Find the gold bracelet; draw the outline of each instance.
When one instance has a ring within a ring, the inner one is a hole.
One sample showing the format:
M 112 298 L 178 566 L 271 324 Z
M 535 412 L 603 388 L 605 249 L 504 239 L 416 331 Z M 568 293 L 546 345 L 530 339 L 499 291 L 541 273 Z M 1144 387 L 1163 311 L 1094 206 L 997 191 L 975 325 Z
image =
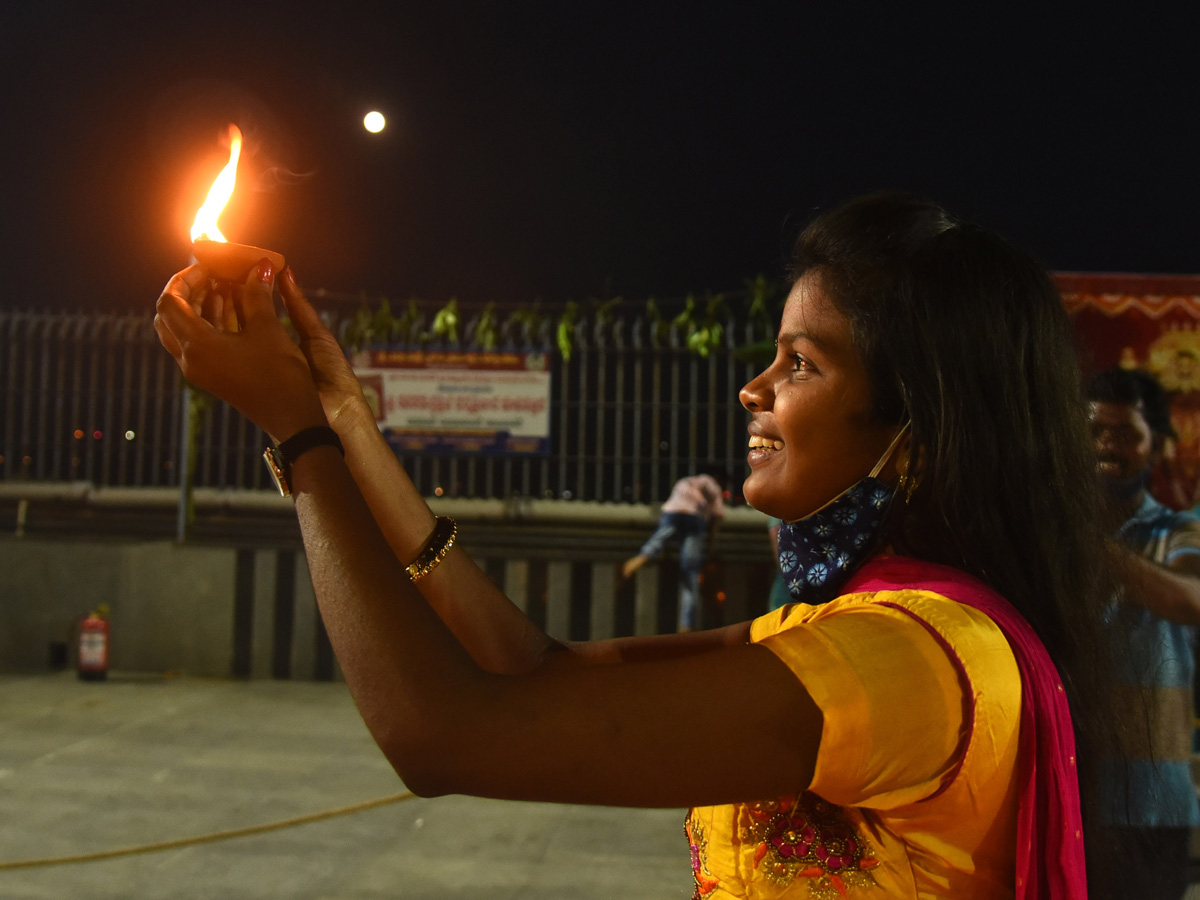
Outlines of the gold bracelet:
M 457 536 L 457 524 L 451 516 L 437 516 L 435 527 L 424 547 L 413 562 L 406 567 L 407 575 L 414 584 L 436 568 L 454 544 Z

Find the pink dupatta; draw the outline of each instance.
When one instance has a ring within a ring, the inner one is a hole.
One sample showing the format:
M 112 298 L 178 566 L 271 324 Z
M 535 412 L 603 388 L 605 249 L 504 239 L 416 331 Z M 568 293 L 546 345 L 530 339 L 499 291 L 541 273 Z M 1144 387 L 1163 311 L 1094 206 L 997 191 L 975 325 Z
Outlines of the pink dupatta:
M 973 577 L 952 568 L 905 557 L 876 557 L 862 566 L 841 590 L 841 594 L 911 589 L 927 590 L 978 610 L 994 621 L 1007 638 L 1021 674 L 1022 698 L 1018 751 L 1019 802 L 1017 828 L 1015 894 L 1017 900 L 1087 900 L 1084 846 L 1071 713 L 1058 671 L 1034 630 L 1009 602 Z

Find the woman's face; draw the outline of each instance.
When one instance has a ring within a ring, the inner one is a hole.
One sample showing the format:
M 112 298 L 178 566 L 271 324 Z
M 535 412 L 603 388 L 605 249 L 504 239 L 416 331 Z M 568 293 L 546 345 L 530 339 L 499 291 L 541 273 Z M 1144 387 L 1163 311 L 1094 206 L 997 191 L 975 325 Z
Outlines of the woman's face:
M 743 488 L 747 501 L 758 510 L 791 522 L 806 517 L 869 473 L 896 435 L 897 425 L 876 422 L 870 408 L 871 391 L 865 367 L 853 345 L 849 321 L 826 299 L 817 275 L 811 272 L 797 281 L 784 307 L 774 362 L 740 391 L 741 404 L 752 413 L 747 460 L 751 470 Z M 888 482 L 896 478 L 891 459 L 879 476 Z

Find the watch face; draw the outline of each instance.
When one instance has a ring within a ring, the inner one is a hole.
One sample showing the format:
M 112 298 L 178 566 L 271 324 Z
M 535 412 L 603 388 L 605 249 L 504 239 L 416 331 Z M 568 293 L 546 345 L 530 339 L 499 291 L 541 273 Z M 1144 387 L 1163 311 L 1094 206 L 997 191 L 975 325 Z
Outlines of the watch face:
M 263 454 L 263 458 L 269 472 L 281 496 L 287 497 L 291 495 L 290 486 L 277 449 L 273 447 L 267 447 Z

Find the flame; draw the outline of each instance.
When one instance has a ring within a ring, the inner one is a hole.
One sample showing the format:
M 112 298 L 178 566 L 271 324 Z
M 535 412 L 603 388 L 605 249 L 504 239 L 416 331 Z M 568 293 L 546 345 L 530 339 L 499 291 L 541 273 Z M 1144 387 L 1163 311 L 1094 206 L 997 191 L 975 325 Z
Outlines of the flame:
M 214 241 L 223 242 L 227 240 L 220 231 L 217 225 L 217 220 L 231 196 L 236 182 L 236 171 L 242 145 L 242 134 L 236 125 L 229 125 L 230 159 L 214 181 L 205 201 L 196 216 L 191 229 L 191 241 L 203 238 Z

